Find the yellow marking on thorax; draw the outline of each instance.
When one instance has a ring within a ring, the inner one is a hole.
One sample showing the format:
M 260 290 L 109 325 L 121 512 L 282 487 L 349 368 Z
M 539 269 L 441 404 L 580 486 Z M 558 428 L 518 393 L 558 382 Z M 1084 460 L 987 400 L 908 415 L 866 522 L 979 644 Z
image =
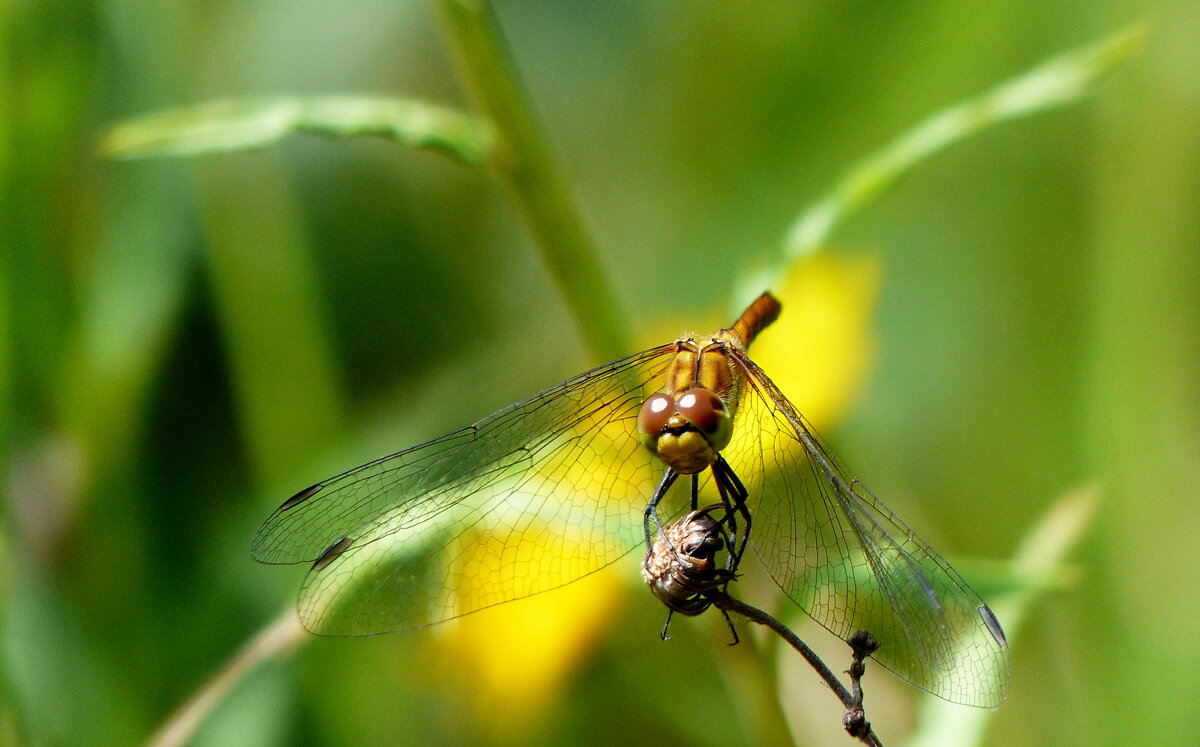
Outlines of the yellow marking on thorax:
M 678 341 L 679 349 L 666 371 L 664 391 L 674 396 L 696 387 L 706 388 L 718 395 L 730 409 L 731 414 L 736 407 L 740 389 L 740 377 L 738 369 L 727 353 L 727 349 L 732 346 L 742 349 L 743 345 L 740 339 L 729 330 L 720 330 L 711 337 L 702 339 L 684 338 Z

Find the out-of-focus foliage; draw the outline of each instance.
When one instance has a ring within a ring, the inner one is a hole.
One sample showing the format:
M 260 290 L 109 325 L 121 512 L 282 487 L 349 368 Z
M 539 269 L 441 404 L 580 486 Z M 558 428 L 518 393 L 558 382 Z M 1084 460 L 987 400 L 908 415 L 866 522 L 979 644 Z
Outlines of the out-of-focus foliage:
M 487 139 L 478 123 L 463 113 L 417 101 L 374 97 L 304 98 L 212 102 L 198 106 L 150 114 L 115 127 L 105 139 L 101 151 L 114 158 L 200 155 L 267 147 L 296 132 L 338 137 L 370 135 L 390 139 L 410 147 L 436 149 L 470 164 L 481 162 L 487 149 Z
M 1052 55 L 1145 19 L 1152 25 L 1142 54 L 1098 86 L 1088 102 L 993 129 L 924 163 L 887 196 L 851 219 L 836 239 L 849 261 L 843 293 L 802 282 L 860 315 L 878 292 L 872 331 L 851 315 L 837 320 L 853 338 L 837 349 L 791 349 L 770 355 L 819 372 L 824 355 L 862 382 L 814 394 L 821 429 L 867 484 L 988 595 L 1005 591 L 1003 564 L 1057 496 L 1081 484 L 1097 484 L 1096 530 L 1075 556 L 1071 584 L 1027 613 L 1015 642 L 1012 694 L 990 723 L 990 744 L 1172 744 L 1195 734 L 1191 691 L 1177 675 L 1200 666 L 1198 568 L 1186 555 L 1194 541 L 1200 466 L 1200 159 L 1200 8 L 1186 0 L 911 5 L 783 4 L 751 11 L 705 2 L 499 3 L 499 21 L 637 337 L 720 326 L 738 268 L 777 252 L 786 226 L 849 168 L 933 111 L 974 95 Z M 450 430 L 593 364 L 509 197 L 486 172 L 380 140 L 284 139 L 268 150 L 181 161 L 105 162 L 101 138 L 118 120 L 207 101 L 372 93 L 469 109 L 431 7 L 421 3 L 137 3 L 83 1 L 0 6 L 0 488 L 0 740 L 49 744 L 138 742 L 294 596 L 301 572 L 253 564 L 247 546 L 260 521 L 291 492 L 343 468 Z M 242 680 L 201 728 L 200 744 L 471 743 L 490 738 L 549 743 L 741 743 L 769 706 L 726 660 L 727 631 L 718 615 L 673 622 L 671 643 L 658 641 L 663 611 L 642 589 L 597 576 L 585 601 L 547 606 L 560 627 L 578 610 L 583 637 L 544 633 L 567 666 L 528 672 L 546 681 L 535 708 L 503 698 L 504 654 L 519 649 L 521 632 L 487 650 L 484 619 L 370 640 L 318 639 Z M 798 742 L 840 740 L 834 700 L 787 656 L 780 658 L 779 707 Z M 869 715 L 889 744 L 914 726 L 920 694 L 869 666 Z M 773 587 L 746 582 L 748 600 L 771 604 Z M 814 643 L 831 636 L 792 617 Z M 636 582 L 636 560 L 614 570 Z

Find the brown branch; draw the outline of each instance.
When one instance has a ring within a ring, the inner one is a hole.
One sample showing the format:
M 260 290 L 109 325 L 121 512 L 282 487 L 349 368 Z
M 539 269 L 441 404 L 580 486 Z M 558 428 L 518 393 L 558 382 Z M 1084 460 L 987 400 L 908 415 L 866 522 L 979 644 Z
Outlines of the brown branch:
M 725 590 L 713 589 L 704 594 L 716 608 L 737 613 L 756 623 L 766 626 L 782 638 L 803 656 L 844 705 L 843 725 L 848 733 L 865 744 L 882 747 L 882 743 L 872 729 L 865 716 L 861 678 L 865 670 L 865 659 L 878 648 L 879 644 L 868 631 L 860 631 L 854 634 L 848 642 L 853 650 L 853 662 L 849 671 L 851 678 L 851 690 L 847 689 L 818 655 L 788 627 L 764 611 L 732 597 Z

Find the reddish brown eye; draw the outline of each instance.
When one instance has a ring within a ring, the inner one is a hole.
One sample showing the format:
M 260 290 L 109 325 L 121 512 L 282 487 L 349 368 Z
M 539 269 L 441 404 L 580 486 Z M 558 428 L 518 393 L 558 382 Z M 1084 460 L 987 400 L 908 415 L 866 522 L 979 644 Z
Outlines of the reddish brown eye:
M 669 396 L 660 393 L 652 396 L 644 404 L 639 413 L 637 426 L 639 433 L 646 435 L 658 435 L 666 425 L 667 421 L 674 413 L 675 403 Z
M 716 394 L 707 389 L 697 387 L 686 392 L 677 399 L 677 410 L 691 423 L 702 432 L 710 435 L 716 433 L 728 418 L 724 403 Z

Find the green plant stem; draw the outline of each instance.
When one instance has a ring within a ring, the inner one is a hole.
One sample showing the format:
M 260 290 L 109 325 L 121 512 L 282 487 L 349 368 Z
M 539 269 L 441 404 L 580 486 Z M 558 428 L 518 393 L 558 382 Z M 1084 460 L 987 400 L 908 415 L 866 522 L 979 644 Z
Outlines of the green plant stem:
M 490 4 L 484 0 L 440 0 L 439 4 L 466 83 L 496 132 L 492 163 L 501 181 L 511 190 L 534 235 L 542 259 L 561 292 L 591 351 L 605 361 L 630 353 L 615 293 L 567 192 L 517 76 Z
M 737 645 L 730 645 L 730 627 L 720 615 L 711 614 L 710 628 L 713 654 L 716 658 L 728 695 L 749 743 L 772 745 L 791 744 L 795 741 L 783 709 L 778 676 L 774 663 L 772 650 L 746 631 Z
M 289 485 L 297 470 L 321 452 L 323 441 L 341 429 L 346 409 L 339 369 L 328 334 L 328 314 L 319 292 L 316 267 L 295 199 L 277 158 L 264 156 L 251 164 L 206 163 L 198 169 L 207 244 L 206 265 L 221 328 L 252 466 L 262 485 L 273 491 Z
M 1099 490 L 1090 486 L 1071 491 L 1057 499 L 1039 522 L 1026 535 L 1011 561 L 1012 571 L 1023 581 L 1021 587 L 993 600 L 992 609 L 1002 621 L 1010 644 L 1019 637 L 1024 622 L 1035 606 L 1049 593 L 1059 588 L 1057 584 L 1047 584 L 1046 580 L 1057 575 L 1070 554 L 1090 531 L 1099 501 Z M 918 730 L 910 736 L 907 747 L 932 747 L 949 744 L 967 746 L 985 744 L 986 731 L 996 709 L 966 708 L 933 698 L 926 698 L 921 708 Z
M 994 124 L 1076 101 L 1088 92 L 1096 79 L 1140 49 L 1146 30 L 1140 25 L 1122 31 L 1102 40 L 1054 57 L 1019 76 L 1009 80 L 984 93 L 937 112 L 852 169 L 830 194 L 802 216 L 789 231 L 784 248 L 786 256 L 793 259 L 810 252 L 821 244 L 850 211 L 878 195 L 912 167 L 950 145 Z
M 287 653 L 307 640 L 308 634 L 300 623 L 293 606 L 289 604 L 280 617 L 261 630 L 232 658 L 169 717 L 147 742 L 152 747 L 174 747 L 187 744 L 200 724 L 218 703 L 251 671 L 267 659 Z
M 788 231 L 777 255 L 762 269 L 740 280 L 731 307 L 738 310 L 764 290 L 776 287 L 793 263 L 819 249 L 852 212 L 883 195 L 914 167 L 952 145 L 994 125 L 1078 101 L 1086 95 L 1098 79 L 1140 51 L 1148 30 L 1140 23 L 1092 43 L 1055 56 L 992 89 L 934 113 L 851 168 L 834 187 L 798 217 Z

